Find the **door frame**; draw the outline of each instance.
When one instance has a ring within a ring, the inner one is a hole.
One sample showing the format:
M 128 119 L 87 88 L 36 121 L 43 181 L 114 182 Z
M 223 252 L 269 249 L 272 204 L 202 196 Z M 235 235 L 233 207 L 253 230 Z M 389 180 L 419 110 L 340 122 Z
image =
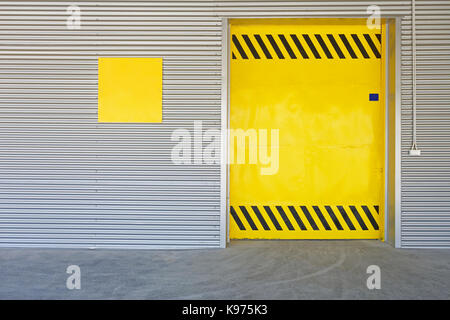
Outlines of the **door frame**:
M 384 237 L 384 241 L 397 248 L 401 248 L 401 17 L 396 16 L 382 18 L 386 27 L 385 41 L 386 45 L 384 49 L 385 61 L 385 169 Z M 222 20 L 221 85 L 221 154 L 220 175 L 220 247 L 225 248 L 230 241 L 229 230 L 230 168 L 228 161 L 229 147 L 230 109 L 229 105 L 230 97 L 230 45 L 229 41 L 230 27 L 229 18 L 225 16 Z M 330 16 L 291 16 L 288 18 L 367 18 L 367 16 Z M 264 17 L 246 17 L 245 19 L 275 18 L 279 19 L 286 18 L 282 16 L 266 16 Z M 390 96 L 389 92 L 396 92 Z

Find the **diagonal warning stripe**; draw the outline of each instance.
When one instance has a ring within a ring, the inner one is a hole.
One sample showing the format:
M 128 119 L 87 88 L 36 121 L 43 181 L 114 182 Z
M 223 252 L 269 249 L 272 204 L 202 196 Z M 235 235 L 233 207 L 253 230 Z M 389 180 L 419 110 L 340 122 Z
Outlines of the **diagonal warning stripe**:
M 236 35 L 232 35 L 232 40 L 239 53 L 243 59 L 248 59 L 248 57 L 246 53 L 242 47 Z
M 345 56 L 341 50 L 334 37 L 332 34 L 327 34 L 327 36 L 330 42 L 335 50 L 337 54 L 340 59 L 345 59 Z
M 268 206 L 264 206 L 264 208 L 272 222 L 277 230 L 282 230 L 282 229 L 276 218 L 273 213 L 270 207 Z
M 252 230 L 258 230 L 258 229 L 250 215 L 245 206 L 239 206 L 240 209 L 250 226 Z
M 364 205 L 363 204 L 362 208 L 370 222 L 375 230 L 379 230 L 379 227 L 376 221 L 372 215 L 368 207 Z
M 267 59 L 272 59 L 272 56 L 266 46 L 262 38 L 259 34 L 255 34 L 254 36 L 262 50 Z
M 234 208 L 231 205 L 230 210 L 231 215 L 238 226 L 240 230 L 246 230 L 242 222 L 238 216 Z
M 232 59 L 257 60 L 264 59 L 294 59 L 299 60 L 301 55 L 301 59 L 322 59 L 324 56 L 329 59 L 333 59 L 337 56 L 340 59 L 345 59 L 349 56 L 353 59 L 358 59 L 357 51 L 361 54 L 360 58 L 369 59 L 371 58 L 370 52 L 374 53 L 372 57 L 381 58 L 381 52 L 380 48 L 381 40 L 381 34 L 352 34 L 348 37 L 344 34 L 303 34 L 299 35 L 290 33 L 291 34 L 266 34 L 264 37 L 259 34 L 252 34 L 232 35 L 232 45 L 233 43 Z M 309 49 L 312 56 L 311 58 L 306 49 Z M 287 39 L 291 37 L 292 43 Z M 373 40 L 374 35 L 378 40 Z M 339 38 L 342 43 L 338 43 Z M 323 51 L 322 55 L 319 50 Z M 369 53 L 367 48 L 370 48 Z
M 260 209 L 256 206 L 252 206 L 252 209 L 260 222 L 263 227 L 264 230 L 270 230 L 270 229 L 264 218 L 259 210 Z
M 368 229 L 362 218 L 359 213 L 355 206 L 349 206 L 353 214 L 357 220 L 363 230 L 368 230 Z
M 364 38 L 365 38 L 369 46 L 373 52 L 376 58 L 381 58 L 381 55 L 377 48 L 375 44 L 372 40 L 369 34 L 364 34 Z
M 337 206 L 338 209 L 341 214 L 341 215 L 346 223 L 350 230 L 356 230 L 356 229 L 353 224 L 351 220 L 347 214 L 343 206 Z
M 340 34 L 339 36 L 341 40 L 344 44 L 344 45 L 352 59 L 356 59 L 357 57 L 355 53 L 348 40 L 344 34 Z
M 351 36 L 364 58 L 367 59 L 369 58 L 369 56 L 363 45 L 360 40 L 357 34 L 352 34 Z
M 281 206 L 276 206 L 276 207 L 282 218 L 288 228 L 288 230 L 294 230 L 294 228 L 291 223 L 286 214 Z
M 268 38 L 269 42 L 277 55 L 279 59 L 284 59 L 284 57 L 279 47 L 272 35 L 268 34 L 265 36 Z
M 314 230 L 319 230 L 319 229 L 315 222 L 306 206 L 301 206 L 301 208 L 308 221 L 313 229 Z
M 294 206 L 288 206 L 289 209 L 294 218 L 301 230 L 307 230 L 307 229 L 297 212 Z
M 292 34 L 291 33 L 291 37 L 293 41 L 300 53 L 304 59 L 309 59 L 309 57 L 306 52 L 304 48 L 300 42 L 300 41 L 297 36 L 298 35 Z
M 324 41 L 321 35 L 319 34 L 315 34 L 315 36 L 321 47 L 325 54 L 328 59 L 333 59 L 333 57 L 327 46 Z
M 319 207 L 317 206 L 313 206 L 313 208 L 320 220 L 323 226 L 326 230 L 331 230 L 331 229 L 329 225 L 322 213 Z
M 381 34 L 376 34 L 376 36 L 380 44 L 381 44 Z
M 242 36 L 245 42 L 249 48 L 252 54 L 255 59 L 260 59 L 260 57 L 258 53 L 252 43 L 249 37 L 249 36 L 244 34 Z
M 311 51 L 316 59 L 321 59 L 321 57 L 317 50 L 308 34 L 304 34 L 302 35 L 304 39 L 308 45 Z
M 333 222 L 338 230 L 343 230 L 343 228 L 333 210 L 332 210 L 331 206 L 325 206 L 325 208 L 327 211 Z
M 321 232 L 334 231 L 350 232 L 373 231 L 379 230 L 379 205 L 349 205 L 350 212 L 341 205 L 330 206 L 329 204 L 322 207 L 326 210 L 321 210 L 319 205 L 306 206 L 302 205 L 298 206 L 290 205 L 285 206 L 281 205 L 263 205 L 264 210 L 260 210 L 258 205 L 247 206 L 243 205 L 237 206 L 230 206 L 230 213 L 232 220 L 241 231 L 251 232 L 252 231 L 283 231 L 287 232 L 294 231 L 317 231 Z M 274 228 L 269 225 L 268 220 L 270 220 Z M 343 222 L 347 225 L 348 229 L 344 228 Z M 297 209 L 301 209 L 302 216 Z M 239 212 L 234 209 L 239 207 Z M 251 212 L 255 213 L 253 218 Z M 295 223 L 299 228 L 294 227 Z M 305 217 L 308 222 L 306 224 Z M 246 223 L 250 228 L 246 227 Z M 286 225 L 283 228 L 282 224 Z
M 289 44 L 285 36 L 281 34 L 279 35 L 278 35 L 282 43 L 289 55 L 292 59 L 297 59 L 297 58 Z

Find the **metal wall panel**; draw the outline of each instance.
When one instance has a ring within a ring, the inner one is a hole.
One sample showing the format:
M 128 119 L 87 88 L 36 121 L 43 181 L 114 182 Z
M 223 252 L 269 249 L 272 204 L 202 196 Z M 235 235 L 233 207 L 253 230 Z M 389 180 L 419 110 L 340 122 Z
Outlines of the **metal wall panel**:
M 0 2 L 0 182 L 0 246 L 72 247 L 89 248 L 180 248 L 219 247 L 220 207 L 220 165 L 173 165 L 170 156 L 172 147 L 177 143 L 170 140 L 172 130 L 179 128 L 193 129 L 193 120 L 203 120 L 203 128 L 220 128 L 221 82 L 221 19 L 212 14 L 212 3 L 118 2 L 76 2 L 81 10 L 81 29 L 68 30 L 66 26 L 68 2 Z M 163 124 L 127 124 L 97 123 L 97 58 L 102 56 L 163 57 Z
M 170 139 L 171 130 L 181 127 L 193 130 L 193 120 L 202 120 L 205 128 L 221 128 L 222 17 L 281 17 L 366 16 L 368 5 L 379 5 L 383 16 L 402 16 L 402 181 L 401 246 L 406 247 L 450 247 L 450 94 L 450 1 L 417 1 L 417 48 L 418 140 L 423 156 L 414 158 L 407 156 L 411 141 L 411 1 L 402 1 L 174 1 L 77 1 L 82 17 L 80 30 L 66 30 L 67 8 L 72 2 L 0 1 L 0 246 L 147 248 L 165 248 L 216 247 L 220 246 L 220 166 L 174 166 L 170 160 L 170 151 L 174 143 Z M 163 56 L 163 124 L 97 124 L 97 60 L 98 56 Z
M 450 1 L 416 1 L 416 50 L 417 60 L 416 64 L 417 94 L 417 135 L 418 145 L 422 153 L 419 157 L 409 156 L 408 151 L 412 143 L 412 70 L 411 47 L 411 15 L 404 17 L 402 28 L 402 76 L 402 204 L 401 227 L 401 247 L 431 248 L 450 247 Z

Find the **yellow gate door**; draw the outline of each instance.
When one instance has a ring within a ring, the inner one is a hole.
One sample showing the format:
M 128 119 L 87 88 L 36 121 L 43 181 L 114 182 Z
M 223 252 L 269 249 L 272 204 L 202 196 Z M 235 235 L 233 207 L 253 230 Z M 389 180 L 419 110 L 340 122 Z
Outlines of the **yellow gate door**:
M 384 231 L 385 110 L 384 101 L 384 58 L 382 48 L 385 41 L 383 29 L 368 29 L 365 19 L 238 19 L 230 21 L 230 214 L 230 238 L 291 239 L 382 239 Z

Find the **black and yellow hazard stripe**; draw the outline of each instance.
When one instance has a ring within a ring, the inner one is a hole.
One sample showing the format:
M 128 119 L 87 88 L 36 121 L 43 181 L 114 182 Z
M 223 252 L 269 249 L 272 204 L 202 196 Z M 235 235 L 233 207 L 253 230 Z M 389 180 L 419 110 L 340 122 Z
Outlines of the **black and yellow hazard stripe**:
M 249 230 L 258 231 L 319 231 L 375 231 L 380 229 L 378 222 L 379 220 L 379 206 L 375 205 L 371 206 L 367 205 L 350 205 L 346 206 L 342 205 L 328 205 L 322 206 L 314 205 L 310 206 L 302 205 L 275 206 L 263 205 L 253 205 L 249 206 L 230 206 L 230 213 L 233 221 L 241 231 Z M 275 212 L 280 217 L 276 217 Z
M 324 58 L 329 59 L 345 59 L 349 58 L 354 59 L 362 58 L 367 59 L 374 58 L 378 59 L 381 58 L 381 34 L 352 34 L 348 35 L 342 34 L 330 34 L 325 34 L 236 34 L 232 34 L 232 59 L 241 59 L 245 60 L 254 59 L 258 60 L 263 59 L 320 59 Z M 310 51 L 309 55 L 306 49 Z

